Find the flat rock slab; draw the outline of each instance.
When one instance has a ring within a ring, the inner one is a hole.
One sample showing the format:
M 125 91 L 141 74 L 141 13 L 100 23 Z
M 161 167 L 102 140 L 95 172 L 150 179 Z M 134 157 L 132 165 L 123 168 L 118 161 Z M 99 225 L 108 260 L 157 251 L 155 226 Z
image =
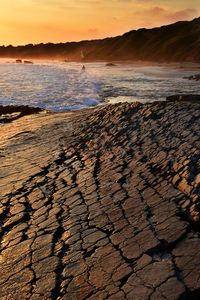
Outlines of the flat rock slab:
M 149 104 L 118 104 L 75 113 L 41 114 L 22 117 L 8 124 L 1 125 L 0 142 L 0 299 L 55 299 L 60 300 L 81 299 L 114 299 L 147 300 L 200 299 L 200 239 L 199 235 L 200 223 L 199 219 L 200 207 L 199 195 L 200 191 L 200 104 L 171 102 Z

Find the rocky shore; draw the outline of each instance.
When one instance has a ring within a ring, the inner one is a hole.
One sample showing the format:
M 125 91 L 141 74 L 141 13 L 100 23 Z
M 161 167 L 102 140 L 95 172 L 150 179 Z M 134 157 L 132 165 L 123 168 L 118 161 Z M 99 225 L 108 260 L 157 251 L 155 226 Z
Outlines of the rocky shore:
M 195 74 L 197 75 L 188 76 L 190 77 L 185 77 L 185 79 L 193 80 L 198 81 L 200 81 L 200 74 Z
M 84 300 L 112 299 L 151 300 L 200 299 L 200 200 L 200 103 L 187 101 L 170 101 L 143 105 L 138 103 L 110 105 L 74 113 L 40 113 L 22 116 L 0 124 L 0 221 L 0 299 L 34 300 L 39 299 L 73 299 Z
M 37 113 L 42 112 L 42 109 L 33 107 L 25 106 L 11 106 L 13 105 L 7 106 L 1 106 L 0 104 L 0 124 L 3 123 L 9 123 L 22 117 L 26 115 L 29 115 Z

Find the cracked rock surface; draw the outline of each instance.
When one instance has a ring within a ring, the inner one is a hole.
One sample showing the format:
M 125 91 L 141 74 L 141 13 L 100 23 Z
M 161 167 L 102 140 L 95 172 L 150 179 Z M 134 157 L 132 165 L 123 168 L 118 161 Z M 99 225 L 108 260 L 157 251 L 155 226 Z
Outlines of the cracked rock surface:
M 0 134 L 0 299 L 6 300 L 45 299 L 69 300 L 74 299 L 83 300 L 114 299 L 146 300 L 200 299 L 200 197 L 200 103 L 163 102 L 151 104 L 119 104 L 75 113 L 41 114 L 22 117 L 8 124 L 1 124 Z

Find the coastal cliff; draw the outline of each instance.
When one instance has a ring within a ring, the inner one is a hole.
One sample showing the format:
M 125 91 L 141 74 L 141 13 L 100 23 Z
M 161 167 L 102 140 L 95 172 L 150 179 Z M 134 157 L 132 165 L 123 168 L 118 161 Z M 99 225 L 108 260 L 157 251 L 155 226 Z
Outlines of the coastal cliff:
M 0 239 L 0 299 L 91 299 L 121 299 L 139 300 L 152 299 L 200 299 L 200 236 L 200 204 L 199 200 L 200 182 L 200 103 L 171 101 L 143 105 L 139 103 L 108 105 L 78 112 L 64 113 L 54 113 L 40 112 L 36 114 L 19 116 L 6 123 L 0 120 L 0 216 L 1 220 Z
M 56 44 L 51 43 L 34 45 L 30 44 L 23 46 L 14 47 L 10 45 L 6 47 L 1 45 L 0 50 L 0 57 L 12 57 L 16 58 L 20 57 L 25 58 L 41 58 L 62 59 L 66 61 L 129 61 L 155 61 L 156 63 L 161 62 L 180 62 L 184 61 L 195 62 L 200 62 L 200 17 L 190 21 L 182 21 L 172 24 L 156 28 L 148 29 L 142 28 L 138 30 L 133 30 L 120 36 L 98 40 L 62 43 Z

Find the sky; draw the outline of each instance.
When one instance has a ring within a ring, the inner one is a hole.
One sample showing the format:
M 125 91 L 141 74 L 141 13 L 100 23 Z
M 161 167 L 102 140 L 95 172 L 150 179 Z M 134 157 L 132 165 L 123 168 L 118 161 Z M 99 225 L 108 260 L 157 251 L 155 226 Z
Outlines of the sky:
M 1 0 L 0 21 L 0 45 L 22 45 L 32 43 L 34 44 L 51 42 L 55 43 L 100 38 L 119 35 L 131 30 L 141 28 L 151 28 L 165 24 L 169 24 L 181 20 L 189 20 L 200 16 L 200 0 L 110 0 Z

